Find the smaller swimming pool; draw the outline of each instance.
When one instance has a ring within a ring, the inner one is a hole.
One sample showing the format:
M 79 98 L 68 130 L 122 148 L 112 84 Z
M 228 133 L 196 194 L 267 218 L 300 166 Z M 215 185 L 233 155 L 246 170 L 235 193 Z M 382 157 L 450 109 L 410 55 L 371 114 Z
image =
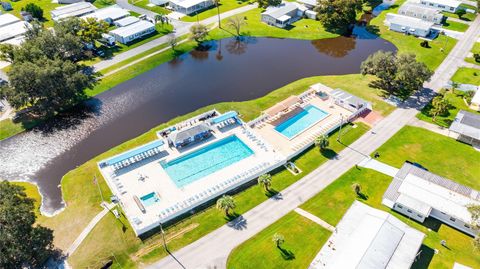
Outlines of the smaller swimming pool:
M 150 206 L 160 201 L 160 200 L 156 193 L 154 192 L 152 192 L 148 194 L 141 197 L 140 199 L 143 205 L 146 207 Z
M 289 139 L 291 139 L 302 132 L 323 119 L 329 115 L 328 113 L 317 107 L 312 105 L 307 105 L 301 112 L 286 120 L 275 127 L 274 129 Z

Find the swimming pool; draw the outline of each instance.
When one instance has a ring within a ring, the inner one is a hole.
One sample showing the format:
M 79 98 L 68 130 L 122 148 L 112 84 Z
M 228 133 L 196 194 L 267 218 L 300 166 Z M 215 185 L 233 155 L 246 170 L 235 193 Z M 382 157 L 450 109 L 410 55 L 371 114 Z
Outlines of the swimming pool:
M 275 130 L 283 135 L 289 139 L 294 137 L 329 115 L 328 113 L 312 105 L 306 105 L 303 111 L 286 120 L 280 124 L 275 127 Z
M 159 197 L 157 196 L 155 192 L 152 192 L 148 194 L 141 197 L 140 199 L 145 207 L 150 206 L 160 201 Z
M 178 187 L 182 187 L 200 178 L 204 177 L 235 163 L 252 155 L 253 151 L 236 136 L 233 135 L 213 143 L 200 149 L 186 155 L 165 163 L 161 164 L 163 168 Z

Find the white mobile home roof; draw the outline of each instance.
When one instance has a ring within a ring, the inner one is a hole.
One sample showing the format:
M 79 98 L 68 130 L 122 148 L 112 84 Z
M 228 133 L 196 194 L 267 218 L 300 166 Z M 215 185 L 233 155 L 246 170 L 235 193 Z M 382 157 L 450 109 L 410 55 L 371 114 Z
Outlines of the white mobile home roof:
M 317 5 L 317 1 L 315 0 L 297 0 L 297 2 L 312 6 L 316 6 Z
M 96 10 L 92 13 L 82 16 L 82 18 L 86 18 L 91 17 L 101 20 L 111 19 L 114 21 L 116 20 L 130 15 L 130 14 L 127 10 L 122 8 L 117 5 L 112 6 Z
M 405 201 L 404 195 L 415 200 L 417 205 L 409 203 L 413 210 L 422 210 L 428 207 L 436 209 L 449 215 L 461 220 L 466 223 L 471 223 L 471 215 L 467 209 L 467 205 L 472 204 L 480 204 L 480 193 L 477 191 L 465 186 L 444 178 L 408 163 L 405 163 L 395 176 L 393 180 L 383 197 L 393 202 Z
M 20 19 L 11 14 L 8 13 L 0 15 L 0 27 L 3 27 L 7 25 L 11 24 L 15 22 L 20 21 Z
M 97 8 L 90 3 L 86 2 L 81 2 L 77 3 L 71 4 L 64 6 L 58 7 L 55 9 L 51 11 L 52 19 L 57 20 L 69 17 L 80 16 L 90 13 L 96 10 Z
M 123 18 L 119 20 L 115 21 L 115 24 L 120 27 L 124 27 L 128 25 L 130 25 L 139 21 L 140 20 L 136 17 L 132 16 L 128 16 L 128 17 Z
M 480 104 L 480 89 L 478 90 L 477 90 L 472 98 L 471 103 L 476 104 Z
M 0 28 L 0 42 L 9 39 L 23 35 L 28 30 L 27 23 L 23 21 L 19 21 L 17 22 L 9 25 L 5 27 Z
M 169 2 L 171 2 L 176 5 L 187 9 L 194 6 L 204 2 L 207 0 L 172 0 Z
M 480 114 L 468 112 L 469 111 L 460 110 L 451 125 L 449 130 L 475 139 L 480 140 Z
M 119 36 L 126 37 L 136 33 L 141 32 L 155 26 L 152 23 L 144 20 L 141 20 L 133 24 L 131 24 L 127 26 L 118 28 L 111 31 L 110 32 L 110 33 L 115 34 Z
M 399 8 L 398 13 L 398 14 L 402 14 L 402 12 L 404 12 L 409 16 L 408 14 L 411 13 L 420 14 L 425 17 L 431 20 L 430 18 L 441 17 L 443 17 L 439 10 L 422 5 L 418 3 L 410 2 L 406 2 Z
M 298 7 L 297 4 L 290 2 L 285 2 L 278 6 L 271 6 L 267 7 L 266 11 L 261 14 L 266 15 L 267 15 L 272 17 L 278 19 L 290 12 L 295 10 L 299 8 Z
M 453 0 L 420 0 L 430 3 L 436 3 L 436 4 L 448 6 L 456 8 L 462 3 L 461 1 Z
M 422 233 L 412 228 L 386 212 L 372 208 L 360 202 L 355 201 L 343 217 L 337 226 L 335 231 L 314 259 L 309 268 L 312 269 L 329 268 L 333 269 L 342 268 L 370 269 L 371 268 L 410 268 L 421 245 L 425 235 Z
M 22 35 L 17 37 L 16 37 L 0 42 L 4 44 L 9 44 L 17 46 L 21 45 L 21 43 L 23 43 L 25 39 L 26 38 Z
M 416 18 L 397 14 L 389 13 L 387 15 L 387 21 L 391 24 L 395 24 L 399 25 L 416 29 L 419 29 L 427 31 L 434 25 L 432 22 L 423 21 L 423 20 Z

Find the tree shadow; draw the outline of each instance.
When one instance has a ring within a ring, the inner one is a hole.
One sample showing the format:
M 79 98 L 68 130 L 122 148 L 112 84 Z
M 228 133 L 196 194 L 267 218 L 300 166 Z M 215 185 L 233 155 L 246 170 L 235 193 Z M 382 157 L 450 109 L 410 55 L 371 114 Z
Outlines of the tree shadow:
M 269 189 L 269 190 L 265 192 L 265 194 L 268 198 L 272 198 L 276 200 L 280 200 L 282 195 L 278 196 L 279 192 L 277 190 L 273 189 Z
M 429 266 L 434 255 L 434 249 L 422 244 L 413 264 L 412 264 L 411 268 L 414 269 L 420 269 L 429 268 Z
M 283 259 L 286 260 L 293 260 L 295 259 L 295 255 L 292 251 L 285 249 L 280 246 L 276 247 L 280 250 L 280 253 Z
M 232 228 L 236 230 L 243 230 L 247 228 L 247 221 L 243 216 L 236 213 L 234 213 L 229 216 L 226 216 L 225 219 L 229 221 L 227 224 L 227 226 Z
M 337 159 L 338 154 L 333 150 L 328 148 L 321 150 L 320 151 L 322 155 L 323 156 L 331 160 L 332 159 Z
M 363 193 L 364 192 L 359 192 L 357 195 L 358 198 L 366 201 L 367 199 L 368 201 L 369 196 Z

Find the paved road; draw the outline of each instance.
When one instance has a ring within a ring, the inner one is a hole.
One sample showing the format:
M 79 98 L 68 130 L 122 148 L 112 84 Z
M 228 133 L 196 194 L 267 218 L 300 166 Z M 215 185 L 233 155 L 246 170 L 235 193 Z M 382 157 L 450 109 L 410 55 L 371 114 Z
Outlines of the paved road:
M 104 60 L 94 65 L 94 68 L 98 71 L 109 67 L 141 53 L 161 45 L 168 41 L 168 36 L 166 35 L 127 51 L 116 55 L 109 59 Z M 176 20 L 172 20 L 171 22 L 175 28 L 174 32 L 176 36 L 181 36 L 187 34 L 189 31 L 189 29 L 193 23 L 182 22 Z M 221 20 L 247 11 L 256 8 L 256 5 L 247 5 L 242 7 L 222 13 L 220 14 Z M 117 4 L 127 9 L 134 10 L 143 10 L 139 13 L 146 13 L 147 11 L 154 16 L 156 13 L 137 7 L 128 3 L 128 0 L 118 0 Z M 200 21 L 201 24 L 208 25 L 214 23 L 218 21 L 217 15 L 208 18 Z
M 360 162 L 390 138 L 416 116 L 419 110 L 433 95 L 432 90 L 436 91 L 442 88 L 461 63 L 480 33 L 480 19 L 477 17 L 473 24 L 438 68 L 429 83 L 425 83 L 426 88 L 418 95 L 413 97 L 404 105 L 393 112 L 373 127 L 371 131 L 361 137 L 349 147 L 340 152 L 337 158 L 330 160 L 283 191 L 279 196 L 266 201 L 247 212 L 235 220 L 210 233 L 189 245 L 173 253 L 169 256 L 147 267 L 150 268 L 225 268 L 227 259 L 230 252 L 234 248 L 296 208 L 322 190 L 341 175 Z

